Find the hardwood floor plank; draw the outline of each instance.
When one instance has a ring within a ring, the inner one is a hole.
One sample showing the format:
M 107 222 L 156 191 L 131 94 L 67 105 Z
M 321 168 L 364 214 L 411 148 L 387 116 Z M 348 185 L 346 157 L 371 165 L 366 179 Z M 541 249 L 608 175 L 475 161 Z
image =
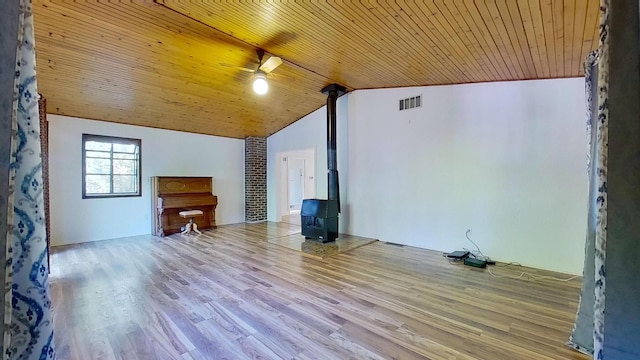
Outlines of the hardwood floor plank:
M 564 346 L 573 325 L 581 280 L 564 281 L 494 278 L 488 271 L 450 264 L 439 252 L 376 242 L 324 258 L 311 256 L 287 247 L 278 237 L 295 237 L 299 226 L 282 223 L 222 225 L 199 236 L 174 235 L 166 237 L 140 236 L 52 248 L 51 291 L 58 359 L 173 359 L 188 360 L 211 359 L 459 359 L 589 359 Z M 503 275 L 520 273 L 521 268 L 497 267 L 491 271 Z M 562 277 L 567 275 L 526 268 L 529 273 Z
M 108 360 L 115 359 L 115 355 L 112 347 L 109 341 L 108 337 L 108 333 L 104 329 L 100 329 L 95 331 L 84 333 L 81 338 L 83 343 L 88 347 L 89 351 L 93 358 L 101 360 Z
M 426 359 L 426 357 L 420 354 L 416 353 L 409 349 L 401 346 L 392 341 L 388 338 L 369 330 L 365 327 L 352 322 L 347 322 L 337 333 L 346 338 L 357 340 L 359 344 L 363 344 L 362 346 L 374 353 L 379 355 L 386 359 Z
M 129 333 L 128 332 L 127 337 L 132 348 L 131 350 L 137 359 L 142 360 L 171 360 L 178 359 L 180 355 L 175 350 L 168 346 L 163 342 L 156 341 L 153 337 L 148 335 L 141 327 Z M 130 357 L 130 354 L 126 354 L 124 358 Z
M 150 333 L 157 338 L 160 339 L 164 338 L 168 340 L 167 343 L 170 344 L 173 349 L 180 354 L 182 354 L 196 348 L 189 340 L 163 312 L 158 311 L 153 314 L 155 315 L 153 323 L 148 328 Z
M 237 340 L 239 346 L 246 359 L 278 359 L 278 355 L 274 352 L 262 342 L 257 339 L 253 336 L 248 336 Z
M 356 340 L 340 332 L 334 332 L 331 336 L 331 338 L 338 342 L 341 347 L 353 354 L 355 359 L 385 360 L 385 357 L 380 355 L 361 344 Z
M 283 315 L 305 324 L 305 326 L 323 335 L 327 336 L 338 329 L 338 326 L 328 326 L 323 322 L 301 312 L 290 306 L 290 303 L 280 297 L 266 293 L 257 289 L 252 289 L 245 292 L 248 295 L 258 299 Z

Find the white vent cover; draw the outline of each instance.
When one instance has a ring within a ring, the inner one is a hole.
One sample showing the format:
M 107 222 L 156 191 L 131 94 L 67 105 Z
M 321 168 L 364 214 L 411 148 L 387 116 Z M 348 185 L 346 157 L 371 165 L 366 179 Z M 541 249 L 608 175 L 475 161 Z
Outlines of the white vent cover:
M 421 95 L 420 95 L 412 97 L 399 100 L 399 110 L 401 111 L 416 108 L 418 108 L 422 106 L 421 97 Z

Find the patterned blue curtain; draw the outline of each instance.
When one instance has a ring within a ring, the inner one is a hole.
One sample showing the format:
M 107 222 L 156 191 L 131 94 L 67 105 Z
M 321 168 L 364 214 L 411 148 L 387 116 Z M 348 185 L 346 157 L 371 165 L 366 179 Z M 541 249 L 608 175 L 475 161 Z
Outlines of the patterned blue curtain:
M 597 77 L 598 51 L 596 50 L 587 55 L 584 66 L 585 78 L 586 111 L 587 154 L 588 202 L 587 225 L 585 247 L 585 254 L 582 283 L 582 289 L 575 323 L 567 346 L 589 355 L 593 354 L 594 313 L 595 293 L 595 242 L 597 221 L 596 210 L 597 197 L 599 196 L 596 170 L 594 162 L 598 155 L 597 130 Z
M 597 152 L 595 163 L 598 188 L 598 193 L 596 201 L 596 212 L 595 263 L 595 293 L 594 316 L 594 359 L 603 360 L 604 336 L 606 275 L 605 266 L 607 231 L 607 198 L 608 126 L 609 115 L 608 102 L 609 76 L 609 0 L 601 0 L 600 35 L 598 69 L 598 110 L 596 146 Z
M 20 14 L 12 125 L 11 159 L 8 207 L 8 225 L 6 257 L 4 337 L 4 359 L 55 359 L 51 306 L 48 290 L 48 274 L 46 237 L 44 211 L 42 165 L 39 132 L 39 121 L 36 77 L 32 5 L 30 0 L 21 0 L 21 10 Z
M 607 233 L 607 189 L 608 133 L 609 43 L 609 0 L 601 0 L 599 43 L 598 50 L 588 55 L 585 64 L 586 92 L 587 96 L 587 134 L 590 147 L 588 155 L 589 193 L 588 222 L 585 257 L 585 263 L 582 292 L 575 324 L 568 345 L 582 352 L 593 354 L 594 359 L 603 360 L 606 280 L 605 264 Z M 597 78 L 593 73 L 597 73 Z

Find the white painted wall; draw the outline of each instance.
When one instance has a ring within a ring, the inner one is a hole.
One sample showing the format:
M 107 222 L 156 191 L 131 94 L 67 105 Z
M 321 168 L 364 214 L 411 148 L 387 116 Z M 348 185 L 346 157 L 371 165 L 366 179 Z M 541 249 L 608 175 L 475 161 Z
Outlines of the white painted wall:
M 49 114 L 49 137 L 51 216 L 51 245 L 59 245 L 147 234 L 151 232 L 150 176 L 212 176 L 214 180 L 214 194 L 218 196 L 216 219 L 218 225 L 244 222 L 244 141 L 242 140 L 133 126 L 53 115 Z M 142 197 L 126 198 L 82 199 L 82 170 L 81 137 L 82 133 L 137 138 L 142 139 Z
M 565 79 L 354 91 L 349 94 L 346 114 L 339 115 L 337 120 L 348 123 L 347 168 L 341 170 L 341 190 L 348 191 L 341 232 L 442 251 L 473 247 L 465 238 L 465 230 L 472 229 L 472 237 L 486 255 L 501 261 L 513 261 L 536 267 L 579 274 L 583 264 L 587 197 L 584 80 Z M 288 146 L 293 138 L 300 147 L 317 146 L 319 155 L 324 148 L 324 108 L 268 138 L 269 150 Z M 398 111 L 398 99 L 422 94 L 423 108 Z

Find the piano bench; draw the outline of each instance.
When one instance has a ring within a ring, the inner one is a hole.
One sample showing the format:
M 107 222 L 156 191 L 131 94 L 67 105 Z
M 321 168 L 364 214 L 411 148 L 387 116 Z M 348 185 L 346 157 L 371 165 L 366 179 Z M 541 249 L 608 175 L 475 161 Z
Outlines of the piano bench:
M 185 225 L 185 230 L 180 234 L 186 235 L 190 235 L 191 231 L 195 231 L 199 236 L 201 233 L 198 229 L 197 224 L 193 221 L 193 217 L 203 215 L 203 211 L 199 210 L 185 210 L 179 212 L 179 215 L 184 218 L 189 218 L 189 222 Z

